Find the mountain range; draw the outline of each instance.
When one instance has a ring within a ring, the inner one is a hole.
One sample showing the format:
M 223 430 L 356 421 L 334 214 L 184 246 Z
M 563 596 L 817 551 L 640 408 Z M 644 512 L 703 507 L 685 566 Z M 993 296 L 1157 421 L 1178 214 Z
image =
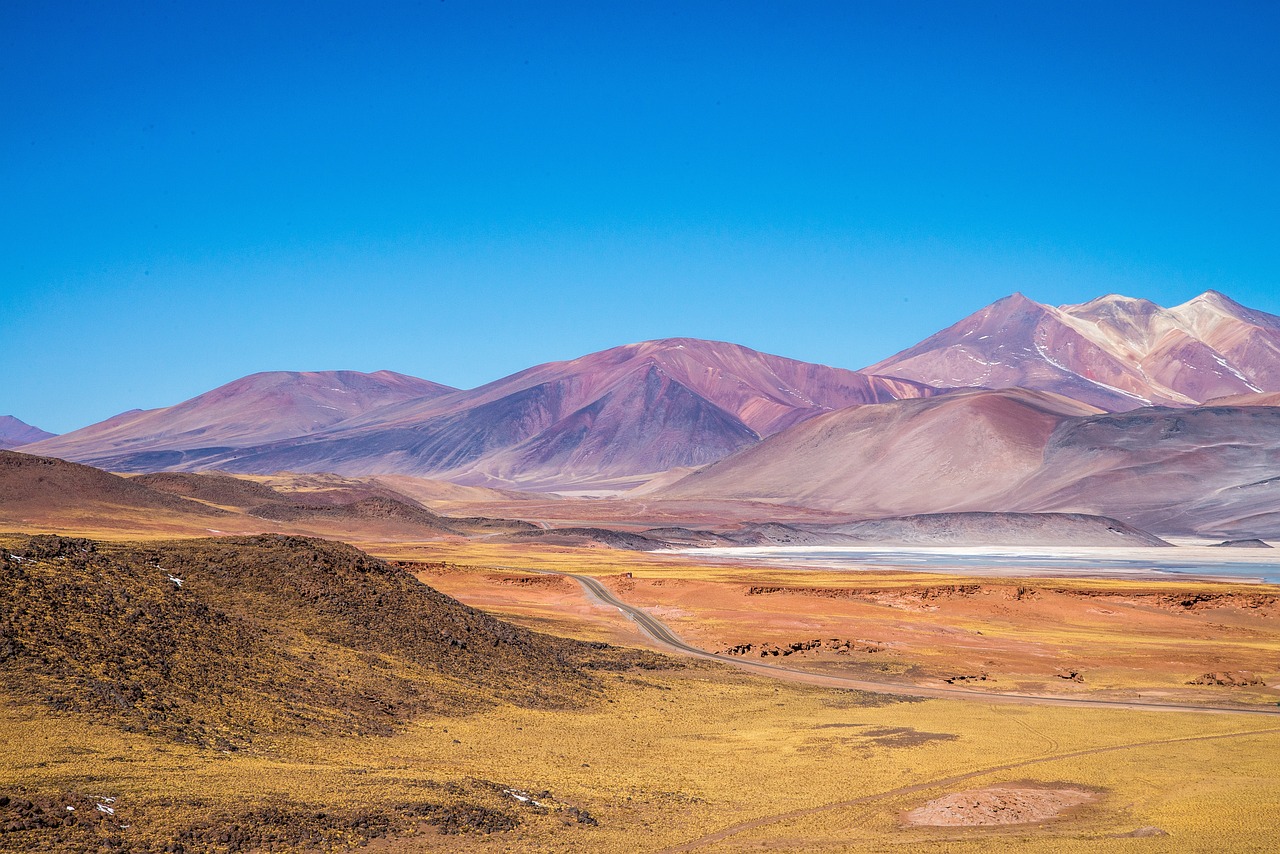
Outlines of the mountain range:
M 562 489 L 576 484 L 637 483 L 674 467 L 703 465 L 816 415 L 853 405 L 933 395 L 937 391 L 924 383 L 799 362 L 727 343 L 685 339 L 668 339 L 618 347 L 570 361 L 544 364 L 465 392 L 387 372 L 366 375 L 347 372 L 256 374 L 172 407 L 128 414 L 23 448 L 25 452 L 60 457 L 119 471 L 218 469 L 246 474 L 280 471 L 425 475 L 470 484 Z
M 1228 533 L 1280 530 L 1280 478 L 1280 319 L 1210 291 L 1174 308 L 1116 295 L 1054 308 L 1017 294 L 1001 299 L 922 342 L 860 371 L 810 364 L 727 343 L 684 338 L 625 345 L 567 361 L 540 365 L 466 391 L 389 372 L 257 373 L 171 407 L 126 413 L 80 430 L 21 446 L 24 453 L 58 457 L 122 472 L 219 470 L 245 474 L 287 472 L 429 477 L 462 485 L 566 494 L 618 493 L 642 485 L 654 499 L 740 499 L 790 504 L 866 518 L 959 511 L 1087 512 L 1110 516 L 1153 530 Z

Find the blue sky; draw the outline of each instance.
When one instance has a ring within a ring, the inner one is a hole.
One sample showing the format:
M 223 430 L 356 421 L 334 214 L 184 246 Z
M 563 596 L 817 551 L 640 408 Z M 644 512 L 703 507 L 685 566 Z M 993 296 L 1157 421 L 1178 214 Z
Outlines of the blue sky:
M 390 369 L 467 387 L 531 365 L 637 340 L 678 335 L 722 339 L 805 360 L 856 368 L 885 357 L 1014 289 L 1055 304 L 1117 291 L 1173 305 L 1212 286 L 1253 307 L 1280 314 L 1280 14 L 1275 3 L 959 2 L 505 3 L 433 2 L 365 4 L 3 3 L 0 14 L 0 411 L 63 432 L 130 408 L 168 405 L 255 370 Z

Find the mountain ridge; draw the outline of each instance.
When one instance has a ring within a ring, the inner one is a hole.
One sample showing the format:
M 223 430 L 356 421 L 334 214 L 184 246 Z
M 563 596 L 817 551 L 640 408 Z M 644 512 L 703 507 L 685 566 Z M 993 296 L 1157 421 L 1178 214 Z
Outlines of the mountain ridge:
M 1215 397 L 1280 390 L 1280 317 L 1244 307 L 1216 291 L 1208 291 L 1168 310 L 1148 300 L 1108 294 L 1080 304 L 1052 306 L 1036 302 L 1019 293 L 1002 298 L 915 345 L 864 369 L 870 372 L 901 376 L 941 387 L 1027 387 L 1062 393 L 1112 412 L 1148 405 L 1197 405 Z
M 438 387 L 429 394 L 400 397 L 306 432 L 289 435 L 258 431 L 265 440 L 235 442 L 235 431 L 156 433 L 129 436 L 149 414 L 119 416 L 68 435 L 56 443 L 24 449 L 34 453 L 64 454 L 77 461 L 120 471 L 221 469 L 238 473 L 268 474 L 278 471 L 427 475 L 473 485 L 547 489 L 605 480 L 633 484 L 676 466 L 698 466 L 816 415 L 850 405 L 933 395 L 937 390 L 915 381 L 874 376 L 775 356 L 730 343 L 676 337 L 629 344 L 566 361 L 539 365 L 468 391 Z M 170 414 L 198 408 L 193 402 L 235 397 L 234 383 L 160 412 Z M 225 441 L 201 442 L 207 435 Z

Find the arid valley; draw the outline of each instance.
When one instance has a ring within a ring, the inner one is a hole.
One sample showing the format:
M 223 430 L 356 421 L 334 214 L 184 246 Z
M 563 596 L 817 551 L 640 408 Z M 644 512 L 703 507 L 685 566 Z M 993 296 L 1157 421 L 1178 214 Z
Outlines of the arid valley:
M 1137 318 L 1182 330 L 1181 360 L 1205 311 L 1223 340 L 1251 338 L 1270 360 L 1224 362 L 1217 381 L 1180 385 L 1151 348 L 1141 375 L 1172 380 L 1131 390 L 1128 404 L 1078 391 L 1092 367 L 1063 380 L 1063 356 L 1023 357 L 1016 386 L 961 388 L 801 364 L 726 344 L 685 339 L 642 344 L 535 368 L 467 393 L 393 374 L 262 374 L 165 409 L 137 412 L 0 453 L 3 591 L 4 784 L 0 846 L 6 850 L 214 850 L 881 851 L 932 845 L 951 850 L 1266 850 L 1280 780 L 1273 769 L 1280 734 L 1280 568 L 1269 540 L 1280 539 L 1280 412 L 1269 390 L 1280 376 L 1280 321 L 1211 294 L 1173 313 L 1111 296 L 1093 308 L 1098 350 Z M 1017 341 L 1027 323 L 1086 310 L 1026 308 L 1016 297 L 944 332 L 966 348 L 974 327 Z M 1101 388 L 1121 388 L 1124 362 L 1112 342 L 1113 372 Z
M 1280 4 L 927 0 L 223 2 L 0 3 L 0 854 L 750 854 L 1274 854 L 1280 842 Z

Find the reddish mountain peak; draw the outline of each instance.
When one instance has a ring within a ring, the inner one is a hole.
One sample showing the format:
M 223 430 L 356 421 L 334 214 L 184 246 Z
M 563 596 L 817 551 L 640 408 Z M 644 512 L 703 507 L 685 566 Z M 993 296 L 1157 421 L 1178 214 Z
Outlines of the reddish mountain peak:
M 1240 315 L 1253 311 L 1215 289 L 1209 289 L 1199 295 L 1172 309 L 1176 311 L 1190 305 L 1209 306 L 1228 313 Z
M 1069 304 L 1058 307 L 1061 311 L 1072 316 L 1100 321 L 1134 318 L 1146 319 L 1167 312 L 1162 307 L 1147 299 L 1130 297 L 1118 294 L 1108 294 L 1080 304 Z
M 254 373 L 230 382 L 192 400 L 197 400 L 206 395 L 231 395 L 276 390 L 306 393 L 311 390 L 352 391 L 383 393 L 400 396 L 415 396 L 446 393 L 457 390 L 451 387 L 387 370 L 370 373 L 343 370 L 333 371 L 271 371 Z

